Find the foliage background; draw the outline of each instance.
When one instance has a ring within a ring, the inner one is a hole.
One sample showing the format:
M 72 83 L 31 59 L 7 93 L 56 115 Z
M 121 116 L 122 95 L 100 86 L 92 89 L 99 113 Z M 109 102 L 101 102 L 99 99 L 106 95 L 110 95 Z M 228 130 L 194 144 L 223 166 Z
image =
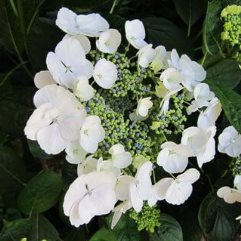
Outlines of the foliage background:
M 20 240 L 25 237 L 30 241 L 37 241 L 45 239 L 49 241 L 79 241 L 83 240 L 98 241 L 137 241 L 141 240 L 160 241 L 200 241 L 202 236 L 212 241 L 232 241 L 238 230 L 239 224 L 235 219 L 241 212 L 240 205 L 228 205 L 216 197 L 215 191 L 218 187 L 232 182 L 232 178 L 229 168 L 230 159 L 219 156 L 210 164 L 204 167 L 204 175 L 199 183 L 194 186 L 194 193 L 185 205 L 179 207 L 161 204 L 161 227 L 152 234 L 138 232 L 135 224 L 126 214 L 114 230 L 110 230 L 110 217 L 96 218 L 87 226 L 83 226 L 77 229 L 70 226 L 68 219 L 63 215 L 62 204 L 65 191 L 76 176 L 75 168 L 64 161 L 64 155 L 50 156 L 41 151 L 37 144 L 26 139 L 23 132 L 26 121 L 33 110 L 32 98 L 36 90 L 33 83 L 34 74 L 38 71 L 46 69 L 45 59 L 48 52 L 52 50 L 64 35 L 55 25 L 56 14 L 60 7 L 65 6 L 79 13 L 100 12 L 109 22 L 111 27 L 119 29 L 124 34 L 124 20 L 138 18 L 144 21 L 146 29 L 148 42 L 158 45 L 163 45 L 169 50 L 176 48 L 180 54 L 185 53 L 195 60 L 199 60 L 208 71 L 207 81 L 220 99 L 223 105 L 225 114 L 221 117 L 218 125 L 219 131 L 231 123 L 241 132 L 241 118 L 240 71 L 237 61 L 230 58 L 232 53 L 227 51 L 220 39 L 222 24 L 219 16 L 222 9 L 229 4 L 241 4 L 240 0 L 214 0 L 209 2 L 205 0 L 131 0 L 58 0 L 0 0 L 0 178 L 0 241 Z

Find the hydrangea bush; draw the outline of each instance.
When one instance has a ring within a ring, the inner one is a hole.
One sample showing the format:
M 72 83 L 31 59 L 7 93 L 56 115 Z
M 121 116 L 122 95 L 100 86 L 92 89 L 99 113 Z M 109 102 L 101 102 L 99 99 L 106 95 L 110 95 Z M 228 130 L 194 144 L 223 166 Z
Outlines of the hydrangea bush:
M 30 4 L 12 1 L 0 3 L 0 29 L 3 34 L 0 38 L 0 59 L 13 63 L 13 70 L 0 75 L 0 137 L 0 241 L 78 241 L 82 240 L 97 241 L 233 241 L 240 236 L 241 206 L 241 129 L 240 63 L 241 0 L 219 0 L 151 1 L 147 3 L 134 0 L 68 1 L 59 0 L 59 3 L 39 1 Z
M 70 223 L 76 227 L 88 223 L 96 216 L 114 213 L 111 226 L 113 228 L 124 213 L 132 209 L 130 217 L 137 221 L 139 231 L 145 229 L 154 233 L 155 226 L 160 226 L 159 213 L 156 205 L 160 201 L 175 205 L 181 205 L 191 196 L 194 183 L 199 180 L 201 167 L 214 159 L 216 152 L 215 138 L 217 130 L 215 124 L 222 110 L 221 103 L 205 82 L 206 71 L 199 63 L 192 60 L 185 54 L 180 56 L 175 49 L 168 51 L 161 45 L 153 48 L 152 44 L 146 42 L 144 24 L 138 19 L 125 22 L 125 39 L 117 29 L 112 29 L 103 17 L 95 13 L 78 15 L 66 8 L 61 8 L 58 13 L 56 25 L 67 34 L 57 45 L 54 51 L 47 54 L 46 62 L 48 70 L 37 73 L 34 80 L 39 89 L 34 96 L 35 110 L 29 119 L 25 128 L 25 135 L 31 140 L 36 141 L 47 154 L 57 154 L 65 150 L 67 161 L 75 166 L 78 175 L 65 194 L 63 206 L 65 215 L 69 217 Z M 238 159 L 241 153 L 241 136 L 233 126 L 228 126 L 218 137 L 218 151 Z M 241 177 L 239 173 L 235 175 L 234 184 L 237 190 L 226 186 L 219 189 L 217 195 L 229 203 L 241 200 Z

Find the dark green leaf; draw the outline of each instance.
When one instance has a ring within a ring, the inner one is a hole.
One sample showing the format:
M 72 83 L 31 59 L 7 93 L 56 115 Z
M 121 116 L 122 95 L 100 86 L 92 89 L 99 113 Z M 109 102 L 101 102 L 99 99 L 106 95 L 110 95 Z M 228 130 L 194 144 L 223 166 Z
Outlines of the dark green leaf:
M 240 109 L 241 103 L 241 95 L 238 94 L 232 90 L 216 85 L 213 83 L 209 81 L 208 82 L 215 94 L 219 99 L 221 101 L 222 107 L 224 111 L 225 115 L 231 124 L 232 125 L 234 126 L 239 133 L 241 133 L 241 121 L 240 123 L 241 117 L 241 107 Z
M 223 60 L 219 62 L 207 69 L 207 77 L 208 81 L 221 86 L 221 87 L 228 88 L 232 88 L 236 87 L 239 83 L 241 79 L 241 71 L 237 62 L 237 61 L 230 59 L 223 59 Z
M 143 19 L 147 34 L 149 42 L 151 43 L 155 46 L 160 45 L 164 45 L 167 49 L 168 50 L 172 50 L 174 47 L 181 54 L 185 53 L 192 57 L 193 53 L 193 49 L 192 44 L 190 40 L 183 31 L 170 21 L 166 19 L 162 18 L 152 17 L 151 18 L 147 18 Z
M 239 224 L 234 218 L 240 215 L 241 207 L 240 205 L 233 205 L 225 203 L 222 199 L 218 198 L 216 192 L 214 193 L 209 193 L 203 201 L 200 207 L 198 217 L 200 225 L 204 233 L 208 235 L 211 241 L 231 241 L 237 231 Z
M 113 231 L 109 230 L 106 229 L 106 228 L 102 228 L 96 232 L 91 238 L 90 241 L 117 241 L 117 239 Z
M 176 11 L 177 9 L 177 12 L 182 19 L 187 25 L 191 25 L 193 24 L 206 12 L 207 2 L 206 0 L 174 0 Z
M 20 210 L 24 213 L 28 214 L 32 212 L 40 213 L 45 211 L 51 208 L 57 202 L 62 189 L 62 185 L 63 185 L 61 177 L 53 171 L 42 171 L 37 175 L 30 180 L 24 190 L 20 194 L 18 198 L 18 202 Z
M 4 226 L 0 234 L 0 240 L 3 241 L 7 241 L 14 240 L 18 241 L 22 239 L 23 238 L 27 238 L 28 241 L 39 241 L 44 239 L 50 241 L 59 241 L 60 239 L 59 235 L 57 231 L 53 225 L 43 216 L 35 216 L 30 219 L 18 219 L 13 221 L 7 222 L 4 223 Z
M 0 234 L 0 240 L 3 241 L 17 240 L 18 241 L 22 239 L 23 238 L 27 237 L 28 233 L 31 232 L 31 222 L 27 219 L 18 219 L 13 221 L 7 222 L 5 222 L 2 230 Z
M 150 241 L 183 241 L 183 236 L 182 229 L 180 225 L 172 216 L 165 214 L 161 213 L 161 226 L 158 228 L 156 230 L 154 234 L 150 234 Z
M 138 241 L 142 240 L 142 236 L 139 231 L 138 232 L 137 226 L 133 219 L 130 218 L 128 214 L 124 214 L 126 215 L 122 215 L 122 216 L 116 225 L 113 229 L 114 232 L 117 238 L 117 241 Z M 108 216 L 107 223 L 107 224 L 110 229 L 111 225 L 112 217 L 113 216 L 112 214 Z
M 221 1 L 217 0 L 213 0 L 215 1 L 208 2 L 208 5 L 206 17 L 204 22 L 203 31 L 203 41 L 205 52 L 207 52 L 212 55 L 218 53 L 220 50 L 219 41 L 220 43 L 220 36 L 222 28 L 222 25 L 220 19 L 220 14 L 222 9 L 222 5 Z
M 44 240 L 42 239 L 49 241 L 59 241 L 60 239 L 59 235 L 57 231 L 54 226 L 50 223 L 48 219 L 41 215 L 34 215 L 31 219 L 32 228 L 30 233 L 27 235 L 28 241 Z

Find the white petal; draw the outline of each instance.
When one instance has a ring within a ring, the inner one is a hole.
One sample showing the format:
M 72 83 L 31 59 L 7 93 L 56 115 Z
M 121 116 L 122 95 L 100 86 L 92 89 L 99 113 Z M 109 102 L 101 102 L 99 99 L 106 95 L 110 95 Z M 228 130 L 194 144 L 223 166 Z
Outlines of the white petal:
M 232 204 L 236 202 L 241 202 L 241 192 L 235 189 L 233 189 L 227 186 L 223 186 L 225 187 L 220 188 L 217 192 L 218 197 L 223 198 L 225 202 L 230 203 L 228 204 Z
M 56 84 L 56 83 L 53 78 L 49 71 L 41 71 L 37 73 L 34 78 L 34 83 L 36 87 L 40 89 L 41 88 L 47 85 Z
M 96 45 L 99 50 L 104 53 L 108 53 L 112 54 L 116 52 L 121 42 L 121 35 L 119 31 L 115 29 L 109 29 L 104 32 L 100 34 L 99 38 L 96 42 Z
M 114 84 L 117 79 L 117 70 L 115 64 L 111 63 L 113 62 L 108 61 L 105 59 L 100 59 L 96 64 L 94 69 L 94 73 L 93 75 L 94 79 L 99 86 L 105 89 L 110 89 Z
M 122 176 L 120 176 L 117 180 L 116 189 L 116 193 L 117 199 L 122 201 L 130 199 L 129 198 L 129 189 L 130 183 L 134 181 L 134 178 L 132 176 L 124 175 Z
M 76 83 L 76 87 L 74 89 L 74 94 L 82 101 L 87 101 L 94 97 L 95 90 L 89 83 L 88 79 L 84 76 L 79 76 Z
M 48 111 L 50 107 L 48 103 L 44 103 L 46 104 L 43 104 L 36 109 L 29 118 L 26 125 L 24 129 L 25 134 L 29 140 L 36 140 L 37 136 L 36 136 L 38 131 L 43 127 L 48 126 L 52 121 L 52 119 L 45 115 L 47 111 Z
M 146 117 L 148 114 L 149 109 L 153 106 L 153 104 L 151 100 L 151 97 L 145 97 L 147 98 L 140 99 L 138 102 L 137 110 L 136 111 L 137 115 L 139 115 L 143 117 Z
M 145 37 L 145 31 L 143 23 L 140 20 L 136 19 L 131 21 L 126 21 L 125 25 L 125 29 L 126 37 L 128 41 L 131 45 L 137 49 L 140 49 L 144 47 L 144 46 L 148 44 L 144 41 Z
M 192 192 L 192 185 L 189 183 L 178 183 L 174 181 L 168 189 L 165 197 L 166 201 L 171 204 L 175 205 L 179 205 L 184 203 L 190 196 Z
M 57 154 L 64 150 L 67 146 L 68 145 L 68 141 L 64 139 L 61 135 L 59 125 L 56 123 L 54 123 L 50 125 L 42 128 L 37 132 L 37 140 L 41 148 L 48 154 Z
M 56 21 L 56 25 L 65 32 L 70 34 L 74 34 L 76 31 L 76 17 L 77 15 L 72 11 L 66 8 L 61 8 L 58 12 L 58 13 Z
M 186 182 L 192 184 L 198 180 L 200 176 L 200 174 L 198 170 L 194 168 L 189 168 L 191 169 L 186 170 L 184 173 L 177 176 L 177 180 L 181 182 Z
M 92 14 L 82 15 L 78 15 L 76 19 L 76 22 L 78 26 L 78 33 L 91 37 L 97 37 L 101 34 L 100 33 L 105 31 L 109 28 L 109 24 L 108 23 L 103 17 L 96 13 L 90 13 Z
M 72 36 L 73 35 L 66 34 L 63 39 L 73 38 L 79 41 L 80 45 L 81 45 L 85 52 L 85 54 L 88 54 L 91 49 L 91 44 L 89 39 L 87 39 L 89 38 L 81 34 L 76 35 Z

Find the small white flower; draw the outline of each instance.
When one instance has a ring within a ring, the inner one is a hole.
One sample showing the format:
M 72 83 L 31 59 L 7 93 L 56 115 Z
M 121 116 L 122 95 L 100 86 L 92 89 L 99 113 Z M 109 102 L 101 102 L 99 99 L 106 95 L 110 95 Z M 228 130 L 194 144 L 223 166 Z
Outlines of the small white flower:
M 157 163 L 160 167 L 161 165 L 165 171 L 169 173 L 176 173 L 183 172 L 186 168 L 188 164 L 188 157 L 192 156 L 193 154 L 191 150 L 188 146 L 180 144 L 177 144 L 173 142 L 165 142 L 165 143 L 161 145 L 162 150 L 160 152 L 157 158 Z
M 225 202 L 230 203 L 228 204 L 232 204 L 236 202 L 241 202 L 241 191 L 231 188 L 227 186 L 223 186 L 225 187 L 220 188 L 217 192 L 218 197 L 223 198 Z
M 99 142 L 100 142 L 104 139 L 105 135 L 105 131 L 101 125 L 101 121 L 99 117 L 97 116 L 88 116 L 87 118 L 86 116 L 85 122 L 84 122 L 80 132 L 80 144 L 85 151 L 89 153 L 95 153 L 98 147 Z
M 24 130 L 27 138 L 33 140 L 37 140 L 40 146 L 46 153 L 51 154 L 58 154 L 68 146 L 69 142 L 78 139 L 78 133 L 86 117 L 86 112 L 84 108 L 77 100 L 72 93 L 60 86 L 54 85 L 47 85 L 36 92 L 34 99 L 34 103 L 37 108 L 30 117 L 28 121 Z
M 74 142 L 70 142 L 65 150 L 66 154 L 66 159 L 69 163 L 73 164 L 77 164 L 82 163 L 85 159 L 87 152 L 85 152 L 81 146 L 80 147 L 79 141 L 72 141 Z
M 232 125 L 228 127 L 227 126 L 219 136 L 218 141 L 219 139 L 218 147 L 218 151 L 222 153 L 226 153 L 228 155 L 232 157 L 238 157 L 241 153 L 241 136 Z
M 162 200 L 164 199 L 169 203 L 174 205 L 178 205 L 182 204 L 189 198 L 191 194 L 193 189 L 192 184 L 198 180 L 200 176 L 200 174 L 197 169 L 191 168 L 179 175 L 175 178 L 164 178 L 159 181 L 154 185 L 154 189 L 156 193 L 158 200 Z
M 165 47 L 163 46 L 157 46 L 155 49 L 155 56 L 151 63 L 151 65 L 150 65 L 154 72 L 156 73 L 163 69 L 166 69 L 168 66 L 168 54 Z
M 220 102 L 217 97 L 213 98 L 209 104 L 209 105 L 205 110 L 200 113 L 198 118 L 198 122 L 197 122 L 199 127 L 205 130 L 206 129 L 211 126 L 214 126 L 216 122 L 216 121 L 221 113 L 222 109 L 222 107 Z
M 145 29 L 143 24 L 140 20 L 136 19 L 131 21 L 126 21 L 125 25 L 125 29 L 126 37 L 128 41 L 131 45 L 137 49 L 140 49 L 147 45 L 147 44 L 144 39 L 145 39 Z
M 170 91 L 175 91 L 183 87 L 181 85 L 183 77 L 179 71 L 174 68 L 172 68 L 170 67 L 163 71 L 160 77 L 160 79 L 167 90 L 168 89 Z
M 35 86 L 39 89 L 47 85 L 56 84 L 56 83 L 53 78 L 49 71 L 41 71 L 37 73 L 36 73 L 34 78 L 34 82 Z
M 241 175 L 236 175 L 234 179 L 234 185 L 237 189 L 241 191 Z
M 107 53 L 112 54 L 116 52 L 121 42 L 121 35 L 119 31 L 115 29 L 109 29 L 104 32 L 100 34 L 99 38 L 96 42 L 96 45 L 99 50 L 104 53 Z
M 94 79 L 99 86 L 105 89 L 111 89 L 117 79 L 117 70 L 116 66 L 112 62 L 108 61 L 105 59 L 100 59 L 96 64 L 94 69 L 94 73 L 93 75 Z
M 197 157 L 197 161 L 200 168 L 201 168 L 203 164 L 209 162 L 214 158 L 215 152 L 215 142 L 214 137 L 216 133 L 216 126 L 212 126 L 205 130 L 197 127 L 190 127 L 184 130 L 182 138 L 181 143 L 188 146 L 192 149 L 193 154 Z
M 113 209 L 116 202 L 116 197 L 114 189 L 115 188 L 116 180 L 115 176 L 110 173 L 100 172 L 93 172 L 88 174 L 79 176 L 70 186 L 65 195 L 63 206 L 65 215 L 69 216 L 71 224 L 77 227 L 83 224 L 87 224 L 94 216 L 107 214 Z
M 182 55 L 181 58 L 178 56 L 177 52 L 174 48 L 171 53 L 171 57 L 169 61 L 168 62 L 170 66 L 175 68 L 183 75 L 182 84 L 187 90 L 192 91 L 196 85 L 202 81 L 206 78 L 206 72 L 202 66 L 198 63 L 194 61 L 193 61 L 186 55 Z
M 88 54 L 91 49 L 91 44 L 89 38 L 84 35 L 81 34 L 72 36 L 73 35 L 66 34 L 63 39 L 66 39 L 73 38 L 77 40 L 78 40 L 78 41 L 84 50 L 86 55 L 87 54 Z
M 73 89 L 74 94 L 82 101 L 87 101 L 94 97 L 95 91 L 95 89 L 89 84 L 89 80 L 84 76 L 79 76 L 81 77 L 78 77 L 74 88 Z
M 137 109 L 136 110 L 136 114 L 142 117 L 146 117 L 148 114 L 149 109 L 153 106 L 153 104 L 151 100 L 151 97 L 145 97 L 147 98 L 143 98 L 138 101 Z
M 198 63 L 194 61 L 193 61 L 186 55 L 182 55 L 179 62 L 181 74 L 185 77 L 184 78 L 182 82 L 183 85 L 187 90 L 192 91 L 196 85 L 202 81 L 206 78 L 206 72 L 202 66 Z
M 130 153 L 125 151 L 124 146 L 120 144 L 115 144 L 117 145 L 113 145 L 110 149 L 109 152 L 112 156 L 111 160 L 112 160 L 114 166 L 118 167 L 119 168 L 124 168 L 128 167 L 131 163 L 132 162 L 132 158 Z
M 214 93 L 210 91 L 209 86 L 205 83 L 201 83 L 195 86 L 193 94 L 194 94 L 194 99 L 191 104 L 188 108 L 188 113 L 194 112 L 198 110 L 200 108 L 205 107 L 203 106 L 208 106 L 211 100 L 215 97 Z
M 143 201 L 147 201 L 152 198 L 151 195 L 152 188 L 152 184 L 150 176 L 152 171 L 152 164 L 151 162 L 147 161 L 139 167 L 135 176 L 135 180 L 130 183 L 130 200 L 132 205 L 136 212 L 140 212 L 142 208 L 143 204 Z
M 82 75 L 88 78 L 92 77 L 93 71 L 93 66 L 91 62 L 85 58 L 85 51 L 77 40 L 73 38 L 68 38 L 62 40 L 56 47 L 55 52 L 49 52 L 46 60 L 47 66 L 55 81 L 60 84 L 68 88 L 73 88 L 74 80 Z
M 86 36 L 93 37 L 97 37 L 101 34 L 100 33 L 105 31 L 109 28 L 109 24 L 108 23 L 103 17 L 96 13 L 93 13 L 85 15 L 78 15 L 66 8 L 61 8 L 58 12 L 56 23 L 57 26 L 65 32 L 72 35 L 77 35 L 82 34 Z
M 146 68 L 149 66 L 149 65 L 153 60 L 156 54 L 156 51 L 152 48 L 152 44 L 148 44 L 150 45 L 147 45 L 139 50 L 137 54 L 138 56 L 138 63 L 141 67 Z

